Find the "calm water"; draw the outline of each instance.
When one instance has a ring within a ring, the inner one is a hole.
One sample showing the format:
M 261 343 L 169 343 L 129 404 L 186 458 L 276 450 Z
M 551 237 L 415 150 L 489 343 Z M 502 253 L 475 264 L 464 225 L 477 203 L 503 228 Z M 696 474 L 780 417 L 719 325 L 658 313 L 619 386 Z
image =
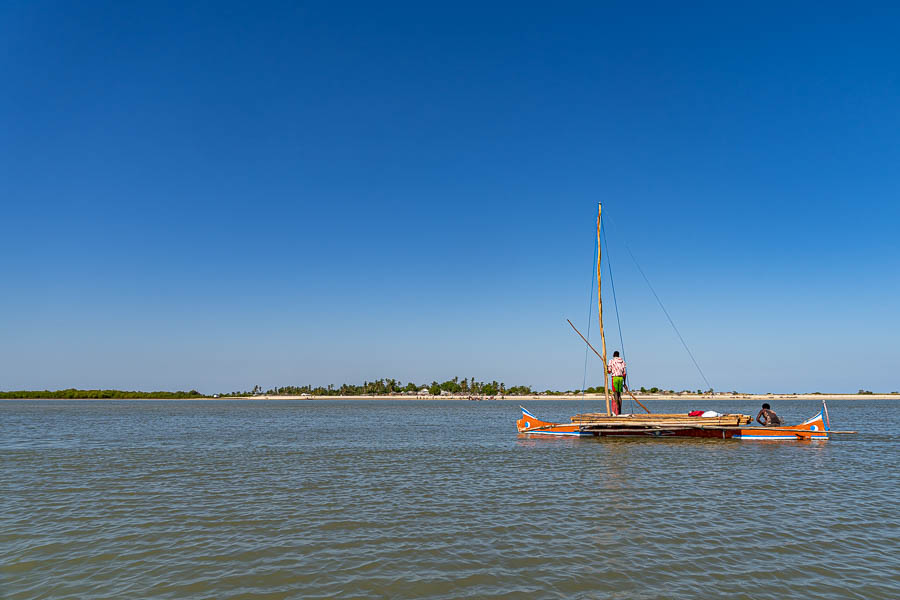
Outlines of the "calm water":
M 900 402 L 835 402 L 830 405 L 833 427 L 860 430 L 860 435 L 824 442 L 752 442 L 705 440 L 597 440 L 520 438 L 514 433 L 518 402 L 350 402 L 130 402 L 0 401 L 0 598 L 522 598 L 791 598 L 900 598 L 900 488 L 898 484 Z M 681 412 L 700 407 L 756 414 L 757 403 L 653 403 L 656 411 Z M 528 401 L 526 405 L 540 416 L 562 421 L 591 404 Z M 815 414 L 816 402 L 776 402 L 774 408 L 791 423 Z

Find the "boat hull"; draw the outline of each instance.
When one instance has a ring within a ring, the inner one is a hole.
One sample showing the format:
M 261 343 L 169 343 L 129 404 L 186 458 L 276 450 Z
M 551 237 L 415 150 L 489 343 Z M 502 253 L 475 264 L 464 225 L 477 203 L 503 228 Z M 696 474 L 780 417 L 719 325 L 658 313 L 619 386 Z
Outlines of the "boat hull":
M 767 427 L 743 427 L 734 437 L 738 439 L 752 441 L 805 440 L 829 440 L 829 428 L 821 410 L 817 415 L 797 425 L 791 426 Z

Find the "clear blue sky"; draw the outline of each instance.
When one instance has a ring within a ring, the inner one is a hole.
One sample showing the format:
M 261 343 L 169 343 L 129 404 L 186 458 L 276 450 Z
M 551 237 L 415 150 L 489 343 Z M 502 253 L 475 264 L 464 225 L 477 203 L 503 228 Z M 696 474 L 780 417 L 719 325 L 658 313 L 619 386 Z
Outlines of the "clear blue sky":
M 0 200 L 3 227 L 0 239 L 0 389 L 86 387 L 220 391 L 275 385 L 357 382 L 384 376 L 417 381 L 471 376 L 556 389 L 580 388 L 585 353 L 564 319 L 587 325 L 596 202 L 603 201 L 627 357 L 635 386 L 706 387 L 624 249 L 628 242 L 716 390 L 791 391 L 900 390 L 900 42 L 897 4 L 795 3 L 455 3 L 57 3 L 29 1 L 0 6 Z M 619 347 L 614 320 L 609 317 L 610 350 Z M 589 383 L 602 381 L 599 361 L 593 360 Z

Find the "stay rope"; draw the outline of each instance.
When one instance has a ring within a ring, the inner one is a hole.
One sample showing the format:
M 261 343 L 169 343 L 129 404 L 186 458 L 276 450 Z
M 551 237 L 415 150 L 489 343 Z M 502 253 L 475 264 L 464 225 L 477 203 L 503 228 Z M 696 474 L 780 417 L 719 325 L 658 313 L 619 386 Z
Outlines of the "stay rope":
M 637 260 L 626 241 L 623 238 L 623 243 L 635 265 L 642 276 L 680 341 L 703 380 L 709 389 L 714 388 L 706 377 L 675 324 L 649 280 Z
M 587 336 L 589 340 L 592 318 L 592 310 L 594 302 L 593 300 L 595 287 L 594 284 L 595 280 L 594 273 L 598 249 L 598 245 L 595 241 L 592 259 L 591 274 L 591 283 L 589 295 L 589 308 L 588 315 Z M 580 413 L 584 412 L 586 382 L 589 355 L 587 345 L 585 346 L 585 352 L 581 400 L 579 408 Z
M 608 243 L 608 233 L 605 228 L 601 223 L 601 231 L 606 254 L 606 262 L 609 274 L 611 291 L 613 298 L 621 349 L 621 354 L 624 361 L 626 359 L 626 355 L 624 343 L 624 338 L 622 333 L 621 320 L 619 314 L 616 295 L 612 268 Z M 629 409 L 633 414 L 634 410 L 634 403 L 629 398 Z

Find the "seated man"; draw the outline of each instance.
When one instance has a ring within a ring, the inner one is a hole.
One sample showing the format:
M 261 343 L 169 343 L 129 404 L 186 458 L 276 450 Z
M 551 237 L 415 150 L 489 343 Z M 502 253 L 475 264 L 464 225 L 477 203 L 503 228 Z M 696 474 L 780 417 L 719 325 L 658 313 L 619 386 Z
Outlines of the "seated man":
M 765 426 L 778 426 L 782 425 L 782 421 L 772 409 L 768 403 L 764 403 L 756 418 L 757 422 Z

